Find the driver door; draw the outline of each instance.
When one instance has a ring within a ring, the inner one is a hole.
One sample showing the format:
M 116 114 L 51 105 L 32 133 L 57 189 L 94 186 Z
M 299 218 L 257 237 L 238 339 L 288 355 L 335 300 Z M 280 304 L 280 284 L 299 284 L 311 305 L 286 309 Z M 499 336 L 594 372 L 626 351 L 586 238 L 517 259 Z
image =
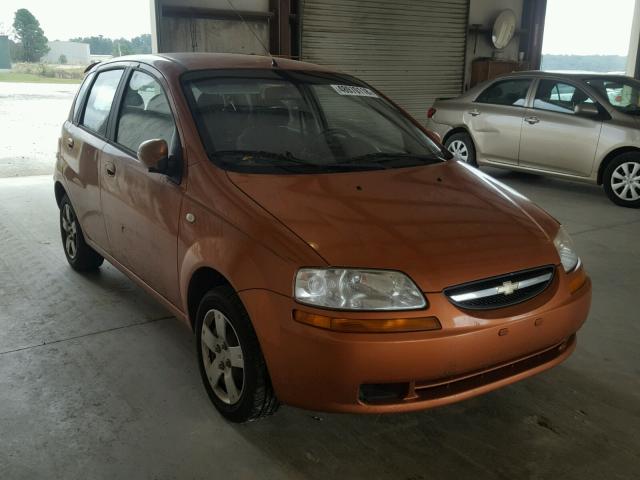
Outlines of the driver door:
M 586 177 L 591 174 L 602 126 L 601 116 L 589 117 L 577 115 L 574 110 L 576 106 L 582 103 L 596 103 L 583 90 L 568 82 L 551 79 L 542 79 L 538 82 L 532 108 L 527 109 L 523 125 L 519 164 L 525 167 Z

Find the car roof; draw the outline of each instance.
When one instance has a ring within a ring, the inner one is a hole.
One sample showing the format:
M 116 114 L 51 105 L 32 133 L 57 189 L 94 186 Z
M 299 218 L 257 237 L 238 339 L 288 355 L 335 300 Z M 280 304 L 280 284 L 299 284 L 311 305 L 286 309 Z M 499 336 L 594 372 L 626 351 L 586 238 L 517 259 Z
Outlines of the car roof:
M 614 74 L 585 72 L 575 72 L 571 73 L 536 70 L 530 70 L 526 71 L 513 72 L 505 76 L 514 77 L 522 76 L 531 77 L 558 77 L 577 80 L 583 79 L 602 78 L 631 78 L 624 74 L 620 74 L 612 73 Z
M 321 71 L 331 73 L 336 73 L 332 69 L 320 65 L 284 58 L 256 55 L 221 53 L 197 52 L 166 53 L 122 56 L 100 63 L 100 67 L 113 63 L 125 61 L 151 64 L 161 69 L 163 64 L 169 62 L 180 65 L 185 71 L 213 69 L 268 69 L 275 68 L 273 64 L 275 60 L 277 68 L 287 70 Z

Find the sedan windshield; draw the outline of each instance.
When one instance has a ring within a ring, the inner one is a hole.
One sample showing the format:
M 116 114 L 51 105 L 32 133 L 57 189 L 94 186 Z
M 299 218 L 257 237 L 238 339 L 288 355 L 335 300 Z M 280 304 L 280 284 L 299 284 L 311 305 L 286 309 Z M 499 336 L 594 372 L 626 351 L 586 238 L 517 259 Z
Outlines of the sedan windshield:
M 594 78 L 585 80 L 589 85 L 600 93 L 608 102 L 613 107 L 621 112 L 636 115 L 640 114 L 640 82 L 630 79 L 626 79 L 615 77 L 610 78 Z
M 348 76 L 278 70 L 194 72 L 184 78 L 185 89 L 204 145 L 211 160 L 223 168 L 236 171 L 259 173 L 315 173 L 396 168 L 436 163 L 448 158 L 448 154 L 435 143 L 401 111 L 364 84 Z

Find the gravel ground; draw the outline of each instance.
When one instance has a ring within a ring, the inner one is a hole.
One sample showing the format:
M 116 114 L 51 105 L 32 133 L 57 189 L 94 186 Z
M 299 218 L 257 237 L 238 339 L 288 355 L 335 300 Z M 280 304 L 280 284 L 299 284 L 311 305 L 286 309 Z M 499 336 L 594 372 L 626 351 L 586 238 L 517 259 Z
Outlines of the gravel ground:
M 74 84 L 44 84 L 0 82 L 0 144 L 0 178 L 22 176 L 52 174 L 54 168 L 57 143 L 61 127 L 69 111 L 78 85 Z

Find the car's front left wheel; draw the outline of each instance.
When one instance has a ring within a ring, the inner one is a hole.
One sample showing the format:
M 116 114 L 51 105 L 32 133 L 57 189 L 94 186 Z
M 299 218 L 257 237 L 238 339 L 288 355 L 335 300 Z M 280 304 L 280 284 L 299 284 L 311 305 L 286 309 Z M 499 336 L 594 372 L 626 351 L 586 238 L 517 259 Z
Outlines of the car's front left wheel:
M 201 375 L 206 390 L 212 402 L 220 413 L 230 421 L 241 423 L 255 420 L 272 414 L 278 409 L 278 402 L 272 387 L 264 358 L 256 335 L 248 315 L 238 296 L 233 289 L 227 286 L 211 289 L 201 300 L 196 317 L 197 350 Z
M 72 268 L 78 271 L 88 271 L 98 269 L 105 259 L 89 246 L 85 241 L 83 233 L 72 205 L 68 197 L 64 195 L 60 203 L 60 229 L 63 247 L 68 262 Z

